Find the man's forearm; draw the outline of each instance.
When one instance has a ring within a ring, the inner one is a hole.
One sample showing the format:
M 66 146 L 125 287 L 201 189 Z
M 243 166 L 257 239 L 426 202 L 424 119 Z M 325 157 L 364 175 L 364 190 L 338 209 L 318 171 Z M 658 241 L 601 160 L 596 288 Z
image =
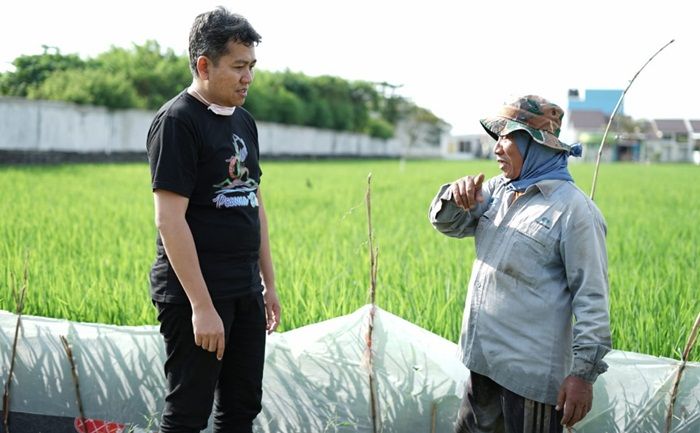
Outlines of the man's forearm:
M 448 236 L 460 238 L 474 235 L 477 222 L 479 217 L 488 206 L 488 203 L 479 203 L 474 210 L 465 210 L 459 207 L 454 201 L 452 193 L 450 189 L 450 184 L 444 184 L 440 189 L 431 203 L 428 214 L 429 220 L 435 229 Z
M 603 221 L 585 213 L 577 215 L 578 219 L 569 223 L 568 236 L 562 247 L 562 252 L 565 262 L 569 287 L 572 293 L 572 311 L 575 317 L 573 347 L 573 364 L 570 374 L 592 383 L 607 369 L 607 365 L 602 359 L 612 348 L 609 313 L 607 253 L 605 241 L 606 228 Z
M 158 228 L 169 260 L 193 308 L 202 307 L 208 307 L 213 305 L 201 271 L 191 231 L 184 218 L 174 218 L 161 223 Z

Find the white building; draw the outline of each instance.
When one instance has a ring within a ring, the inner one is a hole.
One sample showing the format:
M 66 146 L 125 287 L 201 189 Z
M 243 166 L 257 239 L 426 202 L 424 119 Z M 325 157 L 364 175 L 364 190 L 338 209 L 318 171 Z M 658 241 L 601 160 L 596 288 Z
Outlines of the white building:
M 444 144 L 442 154 L 445 159 L 462 159 L 467 160 L 471 159 L 488 158 L 491 156 L 494 140 L 485 133 L 481 134 L 471 134 L 451 136 Z

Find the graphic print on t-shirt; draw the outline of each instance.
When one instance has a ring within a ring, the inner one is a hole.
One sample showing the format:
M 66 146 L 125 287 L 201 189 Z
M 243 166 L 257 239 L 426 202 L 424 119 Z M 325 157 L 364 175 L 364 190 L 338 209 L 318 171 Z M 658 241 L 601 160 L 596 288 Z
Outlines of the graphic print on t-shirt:
M 226 179 L 219 183 L 212 186 L 218 188 L 212 201 L 215 203 L 217 208 L 246 207 L 244 206 L 258 207 L 256 192 L 259 184 L 253 179 L 249 177 L 249 171 L 245 164 L 245 161 L 248 155 L 248 150 L 242 138 L 235 134 L 232 134 L 232 142 L 234 150 L 234 154 L 229 158 L 225 160 L 228 164 L 228 175 Z

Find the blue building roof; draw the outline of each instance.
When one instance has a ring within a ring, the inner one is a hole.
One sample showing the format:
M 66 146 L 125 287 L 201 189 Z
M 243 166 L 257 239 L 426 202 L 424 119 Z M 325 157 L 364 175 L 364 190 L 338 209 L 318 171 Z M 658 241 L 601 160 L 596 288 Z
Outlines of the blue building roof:
M 616 105 L 624 90 L 587 89 L 583 97 L 579 96 L 578 91 L 569 91 L 568 108 L 569 112 L 576 111 L 598 111 L 603 112 L 606 116 L 611 116 Z M 624 102 L 622 102 L 618 111 L 619 116 L 624 114 Z

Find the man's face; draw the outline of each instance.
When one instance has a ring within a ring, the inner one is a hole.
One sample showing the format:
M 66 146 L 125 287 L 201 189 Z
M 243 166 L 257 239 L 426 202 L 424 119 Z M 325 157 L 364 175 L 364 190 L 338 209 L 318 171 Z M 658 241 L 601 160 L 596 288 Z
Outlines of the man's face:
M 243 105 L 247 96 L 248 90 L 254 78 L 254 67 L 256 63 L 255 50 L 254 46 L 249 46 L 235 42 L 228 42 L 228 53 L 220 58 L 216 65 L 208 59 L 207 66 L 207 94 L 211 103 L 229 107 Z
M 512 133 L 505 136 L 500 136 L 494 147 L 494 152 L 500 169 L 506 178 L 511 180 L 519 178 L 523 163 L 522 156 L 513 138 L 513 134 Z

